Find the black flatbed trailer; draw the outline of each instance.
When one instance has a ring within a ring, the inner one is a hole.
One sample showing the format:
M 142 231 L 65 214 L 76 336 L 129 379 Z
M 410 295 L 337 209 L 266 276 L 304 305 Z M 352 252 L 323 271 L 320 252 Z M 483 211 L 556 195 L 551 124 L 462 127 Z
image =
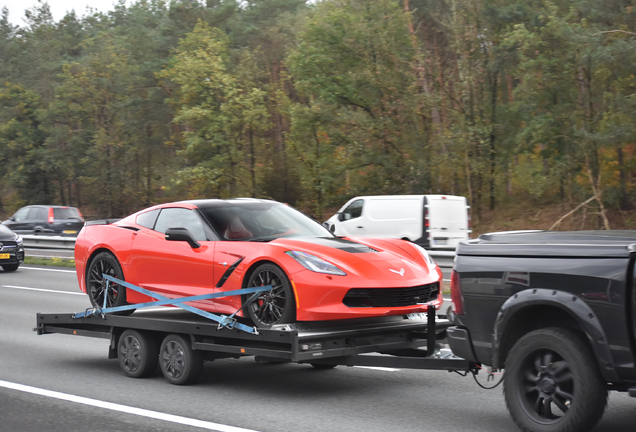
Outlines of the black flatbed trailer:
M 132 315 L 95 314 L 78 318 L 72 313 L 37 313 L 37 325 L 34 329 L 38 335 L 51 334 L 62 334 L 110 339 L 108 358 L 117 358 L 124 373 L 132 377 L 150 376 L 156 371 L 158 363 L 166 379 L 173 384 L 188 384 L 196 380 L 202 370 L 203 362 L 217 359 L 253 356 L 258 360 L 301 363 L 308 363 L 320 369 L 343 365 L 375 366 L 456 371 L 469 371 L 474 367 L 469 361 L 457 358 L 433 358 L 437 343 L 446 337 L 446 328 L 452 325 L 449 321 L 437 318 L 433 307 L 429 313 L 409 317 L 403 316 L 310 323 L 306 322 L 276 325 L 268 329 L 259 329 L 255 335 L 233 328 L 222 327 L 210 320 L 176 308 L 161 308 L 161 310 L 139 310 Z

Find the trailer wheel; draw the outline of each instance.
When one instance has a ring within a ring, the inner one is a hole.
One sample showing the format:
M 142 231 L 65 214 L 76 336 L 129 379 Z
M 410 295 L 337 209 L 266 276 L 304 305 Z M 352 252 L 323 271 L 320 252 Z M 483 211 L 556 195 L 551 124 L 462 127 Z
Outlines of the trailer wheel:
M 248 287 L 257 287 L 270 285 L 274 288 L 270 291 L 261 293 L 247 308 L 249 317 L 257 327 L 264 328 L 268 328 L 275 324 L 289 323 L 296 321 L 296 307 L 294 295 L 290 282 L 282 269 L 275 265 L 269 264 L 261 264 L 252 274 L 248 282 Z
M 108 292 L 106 294 L 106 279 L 101 275 L 106 274 L 121 280 L 125 280 L 121 267 L 116 257 L 109 252 L 100 252 L 92 260 L 88 270 L 86 279 L 87 292 L 92 305 L 95 307 L 103 307 L 104 303 L 104 296 L 107 295 L 106 307 L 114 307 L 126 305 L 126 292 L 124 287 L 116 283 L 110 282 Z M 134 310 L 116 312 L 117 315 L 127 315 L 132 314 Z
M 334 364 L 326 364 L 314 363 L 310 363 L 313 368 L 317 370 L 326 370 L 335 368 L 338 365 Z
M 119 365 L 126 375 L 135 378 L 144 378 L 152 375 L 157 370 L 159 352 L 158 345 L 155 339 L 146 333 L 133 330 L 125 330 L 119 338 L 118 349 L 118 357 Z
M 601 417 L 607 403 L 607 389 L 606 384 L 597 368 L 595 358 L 582 336 L 572 331 L 560 328 L 546 328 L 531 332 L 519 339 L 510 352 L 505 363 L 504 392 L 507 407 L 514 421 L 525 432 L 582 432 L 591 430 Z
M 159 359 L 160 368 L 164 376 L 171 384 L 180 385 L 186 385 L 195 382 L 201 374 L 203 369 L 203 356 L 201 352 L 192 349 L 190 341 L 186 337 L 176 334 L 171 334 L 166 336 L 161 345 Z

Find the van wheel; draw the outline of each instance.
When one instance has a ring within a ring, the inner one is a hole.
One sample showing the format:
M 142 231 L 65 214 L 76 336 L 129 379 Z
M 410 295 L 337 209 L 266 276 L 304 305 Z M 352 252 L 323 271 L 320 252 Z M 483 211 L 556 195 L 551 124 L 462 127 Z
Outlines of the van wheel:
M 13 264 L 9 265 L 3 265 L 2 267 L 5 272 L 11 272 L 16 271 L 19 267 L 20 264 Z
M 510 352 L 505 363 L 504 394 L 508 409 L 514 421 L 525 432 L 582 432 L 591 430 L 602 416 L 607 402 L 607 387 L 597 367 L 595 359 L 587 343 L 578 333 L 560 328 L 547 328 L 530 332 L 517 341 Z

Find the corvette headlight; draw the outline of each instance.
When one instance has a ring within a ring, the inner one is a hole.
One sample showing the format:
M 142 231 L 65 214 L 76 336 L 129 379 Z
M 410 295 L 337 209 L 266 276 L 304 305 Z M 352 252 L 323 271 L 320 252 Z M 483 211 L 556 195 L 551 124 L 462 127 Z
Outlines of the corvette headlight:
M 307 269 L 315 272 L 336 275 L 346 275 L 346 273 L 332 264 L 320 258 L 305 252 L 297 251 L 287 251 L 286 253 Z
M 414 244 L 414 245 L 423 257 L 427 263 L 431 265 L 434 269 L 437 265 L 436 262 L 435 262 L 427 251 L 422 247 L 416 244 Z

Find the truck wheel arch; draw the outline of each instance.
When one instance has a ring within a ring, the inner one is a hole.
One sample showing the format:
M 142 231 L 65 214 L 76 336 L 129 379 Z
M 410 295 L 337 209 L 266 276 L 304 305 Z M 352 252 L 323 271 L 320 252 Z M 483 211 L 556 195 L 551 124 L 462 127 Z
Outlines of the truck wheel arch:
M 581 332 L 586 338 L 593 350 L 598 361 L 599 371 L 606 380 L 617 382 L 619 378 L 614 366 L 606 335 L 596 315 L 589 306 L 579 297 L 570 293 L 558 290 L 535 288 L 518 292 L 507 300 L 500 309 L 495 324 L 493 335 L 493 366 L 503 368 L 508 353 L 516 341 L 525 334 L 531 331 L 546 327 L 565 327 Z

